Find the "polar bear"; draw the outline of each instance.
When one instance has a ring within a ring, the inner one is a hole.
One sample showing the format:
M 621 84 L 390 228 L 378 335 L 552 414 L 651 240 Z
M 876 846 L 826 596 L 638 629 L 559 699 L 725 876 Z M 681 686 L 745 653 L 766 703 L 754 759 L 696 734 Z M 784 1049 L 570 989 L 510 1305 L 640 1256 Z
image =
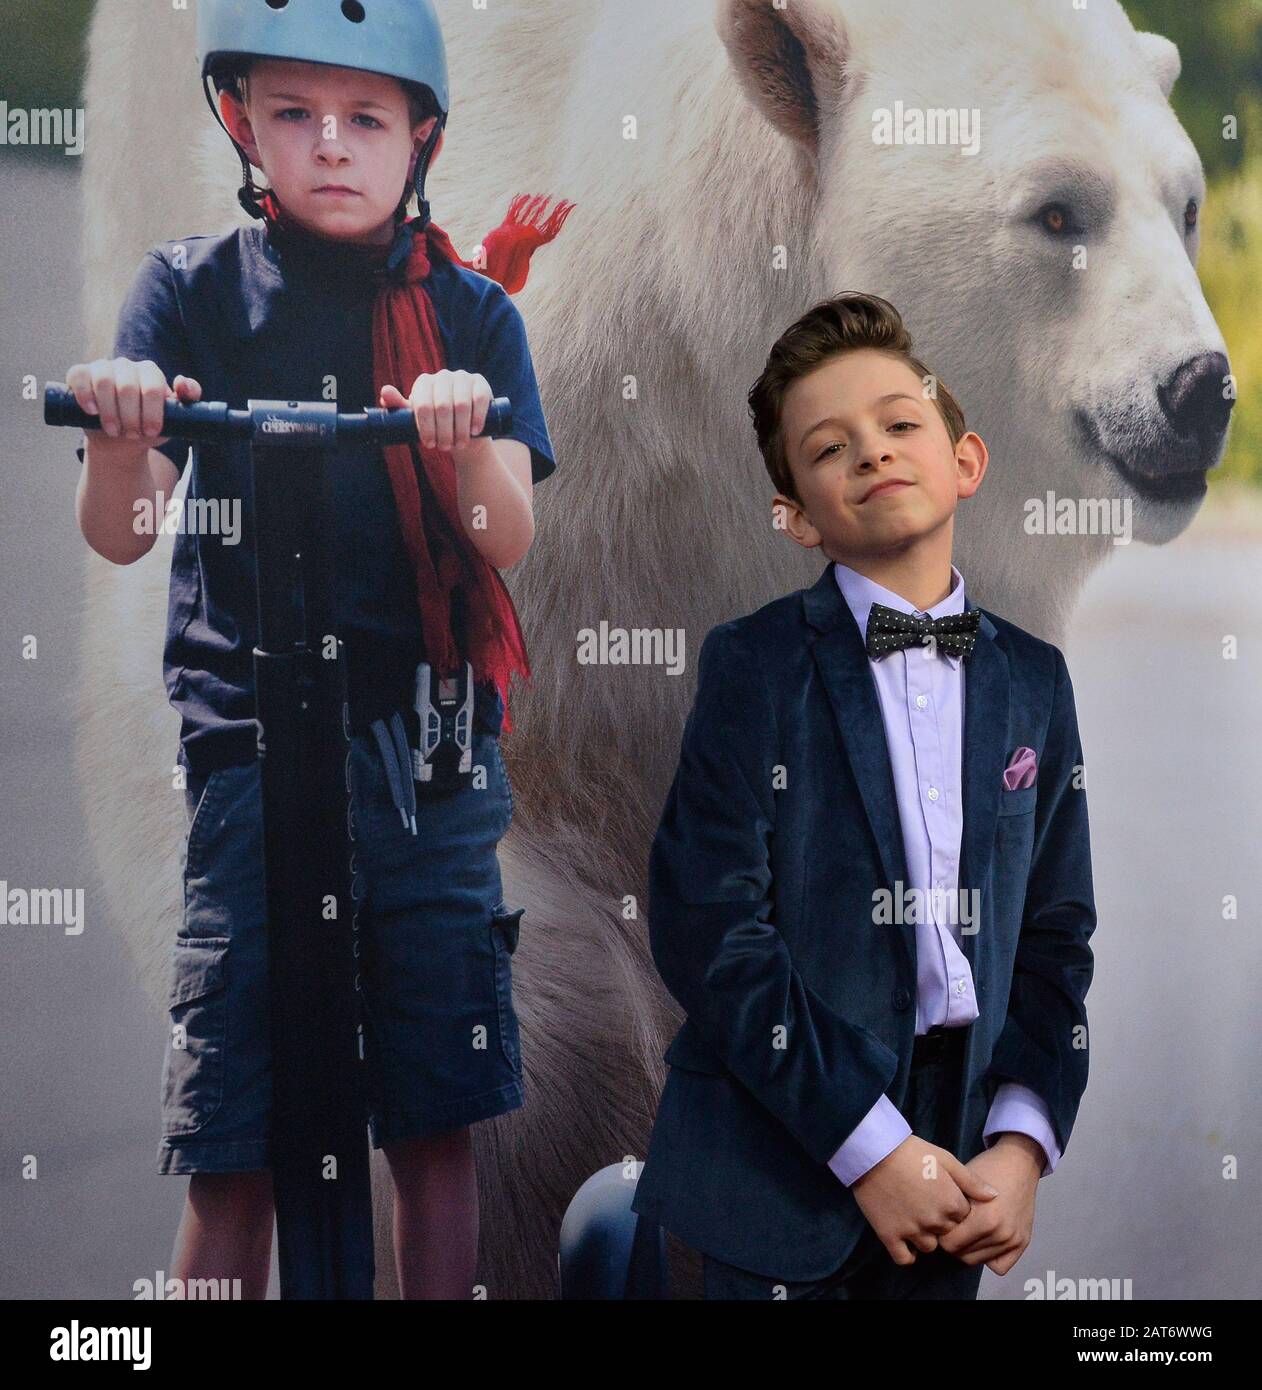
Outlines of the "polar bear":
M 1026 535 L 1023 506 L 1045 495 L 1130 498 L 1138 539 L 1165 542 L 1189 524 L 1223 444 L 1225 348 L 1193 269 L 1203 178 L 1197 154 L 1167 102 L 1180 60 L 1167 39 L 1135 31 L 1115 0 L 1049 5 L 1040 0 L 717 0 L 528 0 L 483 8 L 439 1 L 451 68 L 452 117 L 429 187 L 435 217 L 466 256 L 517 191 L 549 192 L 577 203 L 561 237 L 537 257 L 518 303 L 525 318 L 560 467 L 538 497 L 534 551 L 509 577 L 536 673 L 505 744 L 518 810 L 501 852 L 508 899 L 526 907 L 515 976 L 529 1091 L 525 1108 L 477 1128 L 484 1201 L 481 1276 L 491 1297 L 551 1295 L 559 1219 L 569 1198 L 596 1168 L 643 1154 L 675 1014 L 649 959 L 643 910 L 648 849 L 678 752 L 693 681 L 661 666 L 589 665 L 576 659 L 580 632 L 602 624 L 681 632 L 690 655 L 712 625 L 814 580 L 820 564 L 775 533 L 744 397 L 777 333 L 820 298 L 855 287 L 890 297 L 992 451 L 988 482 L 957 519 L 957 561 L 975 599 L 1050 640 L 1061 640 L 1083 581 L 1115 549 L 1107 535 Z M 118 306 L 142 253 L 156 241 L 233 226 L 240 167 L 197 92 L 193 13 L 166 0 L 98 0 L 89 42 L 84 254 L 90 355 L 109 351 Z M 178 732 L 159 679 L 169 540 L 138 566 L 118 569 L 88 552 L 79 767 L 90 837 L 114 917 L 157 1008 L 164 1004 L 166 951 L 178 910 L 179 804 L 167 796 Z M 883 123 L 919 112 L 965 112 L 976 140 L 968 146 L 875 138 Z M 380 1295 L 394 1293 L 384 1170 L 378 1171 Z

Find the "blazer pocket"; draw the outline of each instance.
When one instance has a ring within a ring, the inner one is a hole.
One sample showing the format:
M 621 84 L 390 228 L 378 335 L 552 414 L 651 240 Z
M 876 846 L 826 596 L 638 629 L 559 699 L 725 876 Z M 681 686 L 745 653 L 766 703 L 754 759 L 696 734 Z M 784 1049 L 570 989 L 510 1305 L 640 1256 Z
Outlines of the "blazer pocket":
M 1000 816 L 1018 815 L 1034 811 L 1036 805 L 1038 789 L 1037 784 L 1028 787 L 1010 790 L 1005 788 L 1001 793 L 998 812 Z

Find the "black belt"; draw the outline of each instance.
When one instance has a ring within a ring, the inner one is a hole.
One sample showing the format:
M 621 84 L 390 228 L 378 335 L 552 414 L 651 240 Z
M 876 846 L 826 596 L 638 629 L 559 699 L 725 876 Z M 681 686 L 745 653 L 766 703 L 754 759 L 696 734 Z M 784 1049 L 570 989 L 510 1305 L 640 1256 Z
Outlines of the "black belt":
M 927 1033 L 914 1036 L 912 1066 L 944 1060 L 962 1052 L 965 1038 L 971 1025 L 947 1027 L 943 1025 L 935 1025 Z
M 259 727 L 253 719 L 248 723 L 211 731 L 179 746 L 177 756 L 195 777 L 206 778 L 217 769 L 256 762 L 259 757 Z M 394 712 L 402 713 L 408 748 L 417 748 L 421 738 L 421 723 L 413 706 L 417 688 L 412 687 L 405 691 L 401 688 L 386 695 L 377 689 L 350 702 L 348 723 L 352 734 L 367 734 L 376 719 L 389 719 Z M 505 719 L 505 711 L 494 681 L 480 681 L 474 688 L 474 731 L 498 738 Z
M 248 724 L 204 733 L 189 743 L 182 742 L 176 757 L 199 778 L 204 779 L 219 768 L 257 762 L 257 722 L 252 718 Z M 419 747 L 419 720 L 414 709 L 414 684 L 405 690 L 375 690 L 349 702 L 348 721 L 351 734 L 369 735 L 371 724 L 378 719 L 388 720 L 396 710 L 402 715 L 408 744 L 412 748 Z M 503 709 L 498 690 L 492 681 L 475 684 L 474 729 L 498 737 L 502 729 Z

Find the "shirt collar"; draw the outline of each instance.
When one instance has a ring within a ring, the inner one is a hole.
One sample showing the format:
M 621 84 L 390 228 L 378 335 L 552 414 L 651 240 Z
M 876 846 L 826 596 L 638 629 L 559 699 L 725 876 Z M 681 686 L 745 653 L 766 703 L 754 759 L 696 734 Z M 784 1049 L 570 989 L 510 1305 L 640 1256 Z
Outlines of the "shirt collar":
M 858 625 L 861 635 L 866 634 L 868 619 L 873 602 L 907 614 L 920 614 L 925 611 L 932 618 L 965 612 L 965 594 L 963 577 L 955 566 L 951 565 L 952 587 L 947 596 L 928 610 L 917 610 L 911 602 L 860 573 L 838 562 L 834 562 L 833 568 L 836 581 Z M 962 657 L 945 653 L 953 668 L 958 668 Z

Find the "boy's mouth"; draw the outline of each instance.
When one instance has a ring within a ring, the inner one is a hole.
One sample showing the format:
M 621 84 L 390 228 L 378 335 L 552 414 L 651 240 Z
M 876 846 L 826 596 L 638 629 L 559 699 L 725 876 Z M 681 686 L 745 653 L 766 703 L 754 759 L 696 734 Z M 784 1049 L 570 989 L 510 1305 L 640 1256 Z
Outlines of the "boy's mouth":
M 360 196 L 357 191 L 343 185 L 336 185 L 331 184 L 321 186 L 314 190 L 314 193 L 338 196 Z
M 873 486 L 863 497 L 861 501 L 866 502 L 874 496 L 882 495 L 887 492 L 898 490 L 911 485 L 910 480 L 894 479 L 887 479 Z

